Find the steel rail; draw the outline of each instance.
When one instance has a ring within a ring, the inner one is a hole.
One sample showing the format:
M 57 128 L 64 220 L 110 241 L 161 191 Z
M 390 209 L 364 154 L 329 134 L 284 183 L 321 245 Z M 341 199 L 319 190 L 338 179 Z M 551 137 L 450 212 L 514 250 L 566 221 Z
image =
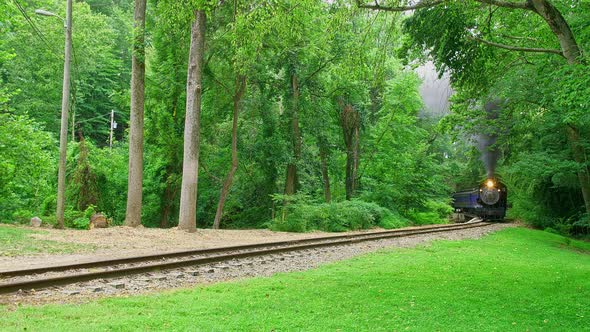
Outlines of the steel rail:
M 41 289 L 98 279 L 103 279 L 189 266 L 195 266 L 226 261 L 233 259 L 245 258 L 275 254 L 301 250 L 343 245 L 383 239 L 442 232 L 486 226 L 491 224 L 484 222 L 471 222 L 462 224 L 447 225 L 443 227 L 423 227 L 405 230 L 366 233 L 310 239 L 277 242 L 240 246 L 236 246 L 197 250 L 200 253 L 206 252 L 208 254 L 216 252 L 231 251 L 247 249 L 258 249 L 244 252 L 225 254 L 167 262 L 156 262 L 148 264 L 117 269 L 92 272 L 78 273 L 60 276 L 4 283 L 0 285 L 0 294 L 6 294 L 23 290 Z M 89 266 L 79 267 L 85 265 L 89 263 L 77 264 L 58 266 L 62 268 L 67 266 L 71 269 L 87 268 Z M 102 265 L 103 266 L 124 264 L 129 262 L 120 263 L 121 258 L 109 261 L 99 261 L 99 263 L 118 262 L 114 264 Z M 152 260 L 162 259 L 162 255 L 148 255 L 143 257 L 152 257 Z M 264 247 L 276 247 L 279 243 L 285 247 L 260 249 Z M 319 243 L 309 243 L 311 239 Z M 65 271 L 63 270 L 50 270 L 54 271 Z M 333 241 L 335 238 L 340 240 Z M 27 271 L 35 269 L 18 271 Z
M 416 230 L 443 229 L 458 227 L 456 225 L 466 225 L 475 221 L 476 217 L 465 223 L 459 224 L 433 225 L 384 231 L 328 236 L 312 238 L 251 244 L 231 246 L 226 246 L 211 248 L 186 250 L 144 255 L 91 261 L 87 262 L 56 265 L 14 270 L 0 271 L 0 278 L 38 274 L 50 272 L 58 272 L 76 269 L 92 268 L 141 262 L 163 259 L 197 255 L 206 255 L 220 252 L 246 250 L 271 246 L 280 246 L 291 245 L 299 243 L 306 243 L 340 239 L 355 238 L 361 236 L 367 236 L 404 233 Z

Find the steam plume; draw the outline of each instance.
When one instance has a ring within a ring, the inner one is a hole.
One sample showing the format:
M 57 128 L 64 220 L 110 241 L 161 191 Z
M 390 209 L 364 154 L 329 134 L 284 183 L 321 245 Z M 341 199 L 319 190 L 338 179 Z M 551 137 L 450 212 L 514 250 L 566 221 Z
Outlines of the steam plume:
M 489 125 L 486 125 L 478 136 L 478 143 L 481 154 L 481 159 L 485 166 L 488 178 L 494 177 L 496 167 L 499 156 L 499 152 L 495 144 L 497 140 L 497 134 L 495 128 Z M 485 104 L 484 108 L 487 120 L 493 120 L 498 118 L 501 107 L 501 100 L 492 100 L 494 101 L 489 101 Z

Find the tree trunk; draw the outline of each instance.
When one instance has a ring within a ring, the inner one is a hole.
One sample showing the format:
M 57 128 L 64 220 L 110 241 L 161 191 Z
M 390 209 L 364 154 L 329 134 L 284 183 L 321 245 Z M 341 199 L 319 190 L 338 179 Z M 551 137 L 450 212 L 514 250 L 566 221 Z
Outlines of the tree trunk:
M 202 82 L 202 72 L 205 38 L 206 16 L 204 10 L 197 10 L 195 13 L 195 20 L 192 26 L 187 79 L 187 92 L 184 137 L 183 166 L 180 204 L 179 219 L 179 228 L 191 232 L 196 231 L 196 217 L 198 174 L 199 140 Z
M 173 207 L 178 193 L 177 172 L 177 158 L 173 158 L 172 162 L 166 167 L 166 172 L 165 176 L 166 182 L 166 187 L 162 198 L 161 209 L 160 228 L 168 228 L 170 225 Z
M 129 146 L 129 165 L 127 203 L 126 210 L 125 225 L 135 227 L 141 224 L 142 194 L 143 160 L 143 138 L 144 116 L 145 61 L 145 52 L 144 37 L 146 4 L 146 0 L 135 0 L 134 19 L 134 32 L 132 63 L 131 94 L 131 110 L 130 123 Z
M 162 211 L 160 221 L 160 228 L 168 228 L 169 224 L 171 209 L 175 194 L 172 185 L 168 179 L 166 182 L 166 188 L 164 192 Z
M 558 39 L 564 56 L 570 64 L 578 63 L 581 51 L 569 26 L 567 22 L 557 8 L 555 8 L 548 0 L 529 0 L 534 11 L 544 19 Z
M 590 179 L 589 175 L 590 171 L 587 165 L 588 162 L 586 153 L 583 147 L 580 142 L 580 137 L 579 132 L 577 128 L 573 126 L 567 126 L 567 132 L 568 140 L 571 146 L 573 154 L 574 160 L 581 165 L 584 165 L 578 171 L 578 177 L 584 201 L 586 212 L 590 214 Z
M 261 123 L 262 143 L 262 158 L 260 162 L 261 169 L 263 176 L 263 180 L 259 191 L 257 204 L 262 207 L 269 207 L 270 218 L 274 220 L 275 210 L 275 201 L 271 199 L 271 194 L 277 193 L 277 181 L 279 174 L 276 164 L 276 154 L 272 149 L 277 127 L 277 123 L 273 113 L 273 108 L 268 105 L 271 98 L 266 89 L 265 84 L 259 83 L 258 87 L 259 91 L 259 103 Z
M 358 112 L 349 104 L 344 104 L 343 102 L 339 102 L 343 108 L 340 120 L 346 148 L 346 177 L 345 181 L 346 199 L 349 200 L 353 197 L 358 186 L 357 184 L 359 157 L 359 143 L 358 145 L 359 137 L 360 118 Z
M 292 96 L 292 105 L 291 109 L 292 115 L 291 127 L 292 125 L 293 154 L 294 160 L 287 165 L 287 173 L 285 185 L 285 195 L 293 195 L 298 190 L 299 184 L 297 172 L 297 162 L 300 160 L 302 148 L 302 143 L 298 115 L 300 93 L 297 75 L 293 74 L 291 78 Z
M 569 25 L 558 9 L 548 0 L 529 0 L 516 2 L 506 1 L 475 0 L 484 3 L 488 3 L 507 8 L 525 10 L 531 10 L 537 14 L 547 23 L 559 42 L 562 54 L 569 64 L 577 64 L 581 62 L 581 50 Z M 405 11 L 420 8 L 440 5 L 444 1 L 433 1 L 427 2 L 423 1 L 413 6 L 387 7 L 376 5 L 370 5 L 362 4 L 357 1 L 359 7 L 393 11 Z M 590 183 L 590 172 L 586 165 L 582 170 L 578 172 L 578 176 L 582 192 L 587 213 L 590 213 L 590 197 L 589 193 Z M 580 140 L 576 126 L 571 126 L 566 129 L 568 132 L 567 139 L 573 150 L 574 158 L 577 161 L 581 156 L 584 151 L 580 144 Z M 572 131 L 577 134 L 572 135 Z M 585 161 L 584 159 L 579 159 Z
M 328 151 L 327 144 L 324 138 L 320 138 L 318 142 L 321 166 L 321 170 L 323 183 L 323 188 L 325 200 L 326 204 L 331 202 L 331 196 L 330 181 L 328 169 L 327 164 L 327 159 Z
M 530 0 L 533 10 L 545 20 L 558 40 L 564 56 L 569 64 L 580 64 L 581 51 L 579 46 L 576 41 L 573 33 L 567 22 L 557 8 L 555 8 L 548 0 Z M 575 161 L 583 166 L 578 172 L 578 178 L 584 201 L 586 212 L 590 214 L 590 170 L 588 169 L 585 150 L 580 141 L 579 131 L 575 125 L 570 125 L 566 128 L 568 141 L 572 149 L 573 156 Z
M 231 157 L 232 161 L 230 170 L 227 175 L 222 187 L 213 226 L 214 229 L 219 229 L 225 202 L 232 185 L 234 175 L 238 167 L 237 144 L 237 133 L 239 110 L 241 105 L 241 101 L 246 87 L 246 76 L 241 76 L 236 77 L 235 92 L 233 99 L 233 113 L 232 134 Z
M 358 119 L 357 122 L 354 133 L 353 155 L 352 184 L 352 195 L 354 195 L 359 187 L 359 179 L 358 172 L 360 160 L 360 130 L 359 126 L 361 126 Z M 357 113 L 357 119 L 359 116 L 357 111 Z

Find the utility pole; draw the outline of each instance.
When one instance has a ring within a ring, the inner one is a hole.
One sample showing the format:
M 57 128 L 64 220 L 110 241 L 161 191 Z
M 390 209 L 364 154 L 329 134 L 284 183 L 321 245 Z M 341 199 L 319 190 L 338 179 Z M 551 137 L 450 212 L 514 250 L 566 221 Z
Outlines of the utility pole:
M 64 75 L 62 93 L 62 108 L 61 117 L 60 140 L 60 151 L 58 177 L 57 210 L 56 210 L 57 228 L 64 228 L 65 197 L 66 177 L 67 132 L 68 122 L 68 117 L 70 78 L 70 74 L 72 34 L 72 0 L 67 0 L 66 9 L 65 38 Z
M 112 149 L 113 134 L 114 126 L 114 110 L 111 111 L 110 122 L 110 129 L 109 144 L 109 148 Z
M 66 16 L 65 20 L 57 14 L 41 9 L 34 10 L 36 14 L 46 16 L 53 16 L 62 19 L 64 23 L 65 35 L 64 78 L 63 76 L 62 99 L 60 138 L 60 150 L 58 168 L 58 181 L 57 204 L 56 215 L 57 223 L 55 227 L 62 229 L 64 228 L 65 196 L 66 157 L 67 153 L 68 117 L 68 112 L 70 92 L 70 70 L 72 46 L 72 0 L 66 0 Z M 74 128 L 71 129 L 73 134 Z

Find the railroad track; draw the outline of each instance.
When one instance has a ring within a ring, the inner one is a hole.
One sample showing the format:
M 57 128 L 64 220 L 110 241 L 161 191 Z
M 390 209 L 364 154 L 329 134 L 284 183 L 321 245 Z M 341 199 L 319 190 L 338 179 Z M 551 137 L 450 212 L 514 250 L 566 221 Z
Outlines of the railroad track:
M 7 271 L 0 271 L 0 281 L 6 280 L 0 284 L 0 294 L 7 294 L 19 291 L 37 290 L 99 279 L 106 279 L 157 271 L 193 266 L 198 266 L 229 261 L 239 259 L 285 253 L 334 246 L 339 246 L 361 242 L 431 233 L 446 232 L 484 226 L 491 224 L 475 218 L 468 222 L 459 224 L 428 226 L 394 230 L 341 235 L 297 240 L 255 244 L 170 252 L 161 254 L 137 256 L 80 263 L 49 266 Z

